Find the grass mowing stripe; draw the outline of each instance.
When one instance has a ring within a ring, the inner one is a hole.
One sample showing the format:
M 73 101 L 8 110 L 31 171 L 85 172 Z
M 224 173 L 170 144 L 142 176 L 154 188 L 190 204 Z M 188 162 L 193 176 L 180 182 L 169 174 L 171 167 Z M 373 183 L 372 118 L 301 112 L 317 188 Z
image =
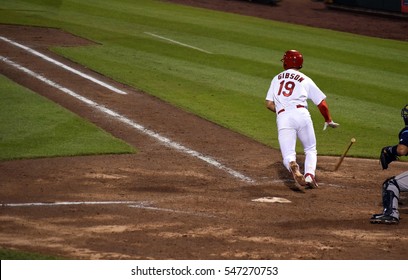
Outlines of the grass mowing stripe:
M 144 33 L 154 37 L 157 38 L 179 45 L 190 48 L 209 54 L 213 54 L 210 52 L 197 47 L 195 47 L 191 45 L 185 44 L 175 40 L 162 36 L 149 32 L 144 32 Z

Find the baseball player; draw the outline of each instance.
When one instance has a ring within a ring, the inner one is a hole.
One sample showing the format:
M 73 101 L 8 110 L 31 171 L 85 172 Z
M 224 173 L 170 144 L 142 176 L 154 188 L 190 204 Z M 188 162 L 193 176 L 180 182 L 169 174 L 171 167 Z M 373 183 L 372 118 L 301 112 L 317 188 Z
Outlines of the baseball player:
M 408 155 L 408 103 L 401 111 L 401 115 L 404 121 L 405 125 L 405 126 L 399 133 L 399 144 L 394 146 L 388 146 L 384 147 L 381 149 L 380 160 L 383 170 L 388 168 L 388 165 L 393 161 L 398 160 L 399 155 L 400 156 L 404 156 Z
M 268 109 L 276 113 L 276 119 L 278 131 L 278 138 L 284 166 L 291 172 L 296 183 L 307 188 L 317 188 L 318 186 L 315 176 L 317 161 L 316 139 L 312 120 L 308 108 L 307 99 L 310 99 L 319 109 L 325 120 L 324 126 L 324 130 L 329 126 L 336 129 L 340 124 L 333 122 L 329 112 L 328 106 L 325 100 L 326 96 L 310 78 L 299 71 L 303 65 L 303 56 L 299 51 L 293 50 L 287 50 L 282 59 L 284 71 L 275 76 L 272 81 L 266 97 L 266 105 Z M 297 137 L 301 142 L 305 151 L 304 175 L 300 172 L 299 167 L 296 161 L 296 150 L 295 152 Z
M 376 224 L 399 224 L 399 218 L 398 203 L 400 195 L 400 192 L 408 192 L 408 170 L 398 175 L 385 180 L 382 186 L 382 195 L 383 213 L 379 214 L 375 214 L 371 217 L 370 222 Z M 381 148 L 380 161 L 383 169 L 387 169 L 389 164 L 393 161 L 398 160 L 398 156 L 408 156 L 408 103 L 400 112 L 406 126 L 399 132 L 399 144 L 393 146 L 389 146 Z

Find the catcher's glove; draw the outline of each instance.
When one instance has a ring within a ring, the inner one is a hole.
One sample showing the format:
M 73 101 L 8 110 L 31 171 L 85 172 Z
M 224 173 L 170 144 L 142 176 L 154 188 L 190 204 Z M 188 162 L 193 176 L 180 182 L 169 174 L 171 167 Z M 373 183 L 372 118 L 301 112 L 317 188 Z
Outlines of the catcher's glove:
M 398 156 L 392 154 L 392 146 L 387 146 L 382 148 L 380 156 L 380 162 L 382 166 L 383 170 L 388 168 L 388 165 L 393 161 L 394 161 L 398 160 Z

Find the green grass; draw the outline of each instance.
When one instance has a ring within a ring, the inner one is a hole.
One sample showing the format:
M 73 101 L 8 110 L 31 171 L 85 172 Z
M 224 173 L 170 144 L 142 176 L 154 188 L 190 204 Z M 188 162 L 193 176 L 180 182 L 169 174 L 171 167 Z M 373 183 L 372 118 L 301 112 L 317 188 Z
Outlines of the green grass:
M 23 251 L 15 250 L 0 248 L 0 260 L 61 260 L 63 259 L 53 256 L 45 255 L 36 253 L 32 253 Z
M 323 119 L 317 109 L 311 104 L 310 110 L 314 120 L 320 155 L 337 155 L 343 151 L 352 137 L 358 139 L 348 155 L 359 157 L 377 157 L 380 147 L 398 143 L 397 135 L 403 124 L 399 114 L 400 110 L 408 101 L 405 70 L 408 66 L 408 43 L 374 38 L 284 23 L 149 0 L 122 0 L 118 1 L 102 0 L 72 0 L 56 1 L 34 0 L 3 0 L 0 12 L 0 22 L 56 27 L 100 43 L 94 46 L 70 48 L 54 47 L 56 52 L 119 81 L 143 90 L 186 110 L 253 138 L 272 147 L 278 148 L 275 118 L 264 106 L 265 95 L 272 77 L 281 70 L 280 58 L 286 49 L 297 49 L 304 53 L 305 60 L 303 72 L 310 76 L 328 96 L 327 100 L 334 120 L 342 125 L 336 130 L 322 131 Z M 200 51 L 194 48 L 199 48 L 208 52 Z M 167 38 L 163 39 L 151 34 Z
M 0 115 L 0 160 L 6 160 L 28 158 L 65 156 L 99 154 L 110 153 L 131 153 L 135 151 L 131 146 L 107 133 L 94 125 L 85 121 L 72 113 L 44 98 L 14 83 L 0 75 L 0 102 L 1 106 Z

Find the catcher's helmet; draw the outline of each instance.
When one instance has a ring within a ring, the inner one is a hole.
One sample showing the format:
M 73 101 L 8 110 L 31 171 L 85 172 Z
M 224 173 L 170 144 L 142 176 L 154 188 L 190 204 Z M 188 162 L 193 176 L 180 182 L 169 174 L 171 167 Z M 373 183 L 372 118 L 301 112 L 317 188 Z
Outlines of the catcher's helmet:
M 402 118 L 403 118 L 406 125 L 408 126 L 408 104 L 403 107 L 405 108 L 402 108 L 401 113 Z
M 283 67 L 285 70 L 293 68 L 297 69 L 301 69 L 303 65 L 303 56 L 299 51 L 295 50 L 290 50 L 286 51 L 282 59 L 281 60 L 283 63 Z

